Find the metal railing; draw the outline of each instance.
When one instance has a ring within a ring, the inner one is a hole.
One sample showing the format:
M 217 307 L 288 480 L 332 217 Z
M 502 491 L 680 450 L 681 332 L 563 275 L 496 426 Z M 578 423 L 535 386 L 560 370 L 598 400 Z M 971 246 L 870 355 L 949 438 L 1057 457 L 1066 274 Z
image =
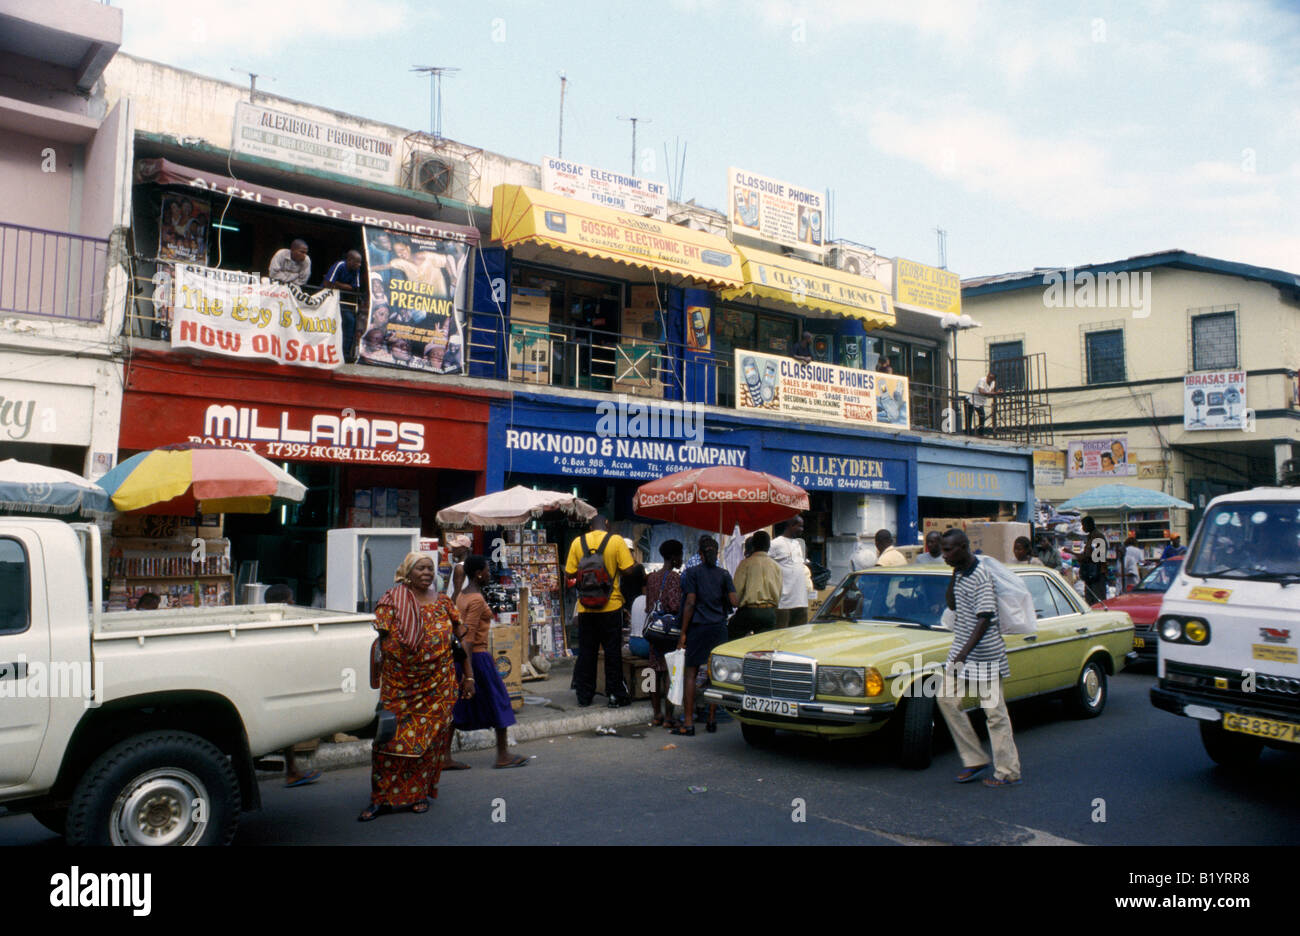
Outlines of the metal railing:
M 0 313 L 15 313 L 91 323 L 103 322 L 103 293 L 107 270 L 108 240 L 17 225 L 0 223 Z

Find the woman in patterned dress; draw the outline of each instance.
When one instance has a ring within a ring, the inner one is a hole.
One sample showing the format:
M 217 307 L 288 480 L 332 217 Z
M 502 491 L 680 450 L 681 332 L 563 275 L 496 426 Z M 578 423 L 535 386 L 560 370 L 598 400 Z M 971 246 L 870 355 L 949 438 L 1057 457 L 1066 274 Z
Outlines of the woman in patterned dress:
M 660 554 L 664 561 L 661 569 L 649 574 L 644 585 L 645 605 L 647 616 L 653 611 L 658 602 L 664 611 L 680 615 L 682 600 L 679 570 L 683 561 L 683 544 L 677 540 L 668 540 L 660 546 Z M 650 693 L 654 717 L 651 725 L 672 728 L 676 727 L 673 704 L 667 699 L 668 671 L 664 653 L 651 644 L 649 652 L 650 668 L 655 672 L 655 687 Z
M 399 724 L 393 740 L 373 747 L 371 804 L 357 817 L 363 822 L 402 808 L 421 814 L 429 809 L 428 798 L 437 796 L 437 785 L 448 745 L 453 707 L 459 695 L 473 696 L 473 677 L 457 683 L 453 652 L 454 630 L 459 624 L 458 614 L 448 598 L 434 590 L 435 572 L 431 558 L 410 552 L 396 571 L 396 585 L 383 596 L 375 610 L 375 628 L 381 632 L 382 660 L 381 706 L 395 715 Z

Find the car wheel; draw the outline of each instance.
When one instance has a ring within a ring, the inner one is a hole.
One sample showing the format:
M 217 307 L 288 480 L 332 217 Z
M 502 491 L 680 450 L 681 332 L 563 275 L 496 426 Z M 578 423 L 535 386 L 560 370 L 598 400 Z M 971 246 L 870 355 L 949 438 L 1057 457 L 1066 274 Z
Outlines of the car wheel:
M 31 816 L 46 829 L 60 836 L 65 834 L 67 814 L 67 809 L 53 808 L 47 809 L 32 810 Z
M 1065 699 L 1066 705 L 1071 715 L 1077 718 L 1095 718 L 1104 712 L 1108 694 L 1107 677 L 1104 667 L 1098 660 L 1092 659 L 1085 664 L 1074 687 L 1066 692 Z
M 934 742 L 935 700 L 930 696 L 919 695 L 910 697 L 905 701 L 901 715 L 901 763 L 906 769 L 923 769 L 929 767 L 932 760 Z
M 137 735 L 110 748 L 93 763 L 76 786 L 68 811 L 66 838 L 70 845 L 225 845 L 234 838 L 241 804 L 238 781 L 228 757 L 211 743 L 195 735 L 177 731 L 161 731 Z
M 760 748 L 769 746 L 774 742 L 777 730 L 769 727 L 741 723 L 741 732 L 744 739 L 749 745 Z
M 1207 753 L 1213 761 L 1222 766 L 1239 768 L 1252 766 L 1259 758 L 1263 745 L 1259 739 L 1226 731 L 1217 723 L 1201 722 L 1200 726 L 1202 743 Z

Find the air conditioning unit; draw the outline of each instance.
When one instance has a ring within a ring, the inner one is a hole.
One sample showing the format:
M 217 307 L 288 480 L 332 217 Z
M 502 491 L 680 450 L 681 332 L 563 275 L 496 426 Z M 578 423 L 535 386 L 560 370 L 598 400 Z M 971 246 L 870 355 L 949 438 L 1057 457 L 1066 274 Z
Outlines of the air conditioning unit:
M 408 186 L 414 190 L 435 196 L 448 198 L 464 202 L 472 202 L 474 193 L 470 190 L 475 186 L 477 176 L 465 161 L 443 155 L 417 154 L 412 156 L 407 172 Z
M 830 245 L 830 265 L 840 270 L 856 275 L 879 279 L 878 273 L 882 262 L 888 266 L 889 261 L 876 255 L 874 251 L 862 245 L 850 245 L 839 241 Z

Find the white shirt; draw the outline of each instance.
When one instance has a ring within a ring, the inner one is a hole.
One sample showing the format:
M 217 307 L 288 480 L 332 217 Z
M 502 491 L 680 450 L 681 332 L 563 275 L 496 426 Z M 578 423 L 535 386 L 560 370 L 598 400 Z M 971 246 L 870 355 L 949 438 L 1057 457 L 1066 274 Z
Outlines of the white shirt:
M 634 600 L 631 606 L 629 616 L 629 637 L 639 637 L 643 635 L 646 619 L 645 596 L 641 595 Z
M 986 405 L 988 398 L 987 394 L 992 394 L 996 389 L 996 381 L 989 381 L 986 376 L 978 382 L 972 396 L 972 403 L 975 407 L 982 408 Z
M 802 541 L 782 536 L 772 539 L 768 555 L 780 566 L 782 574 L 782 592 L 777 609 L 784 610 L 808 607 L 808 601 L 804 545 Z
M 877 550 L 867 542 L 860 542 L 850 558 L 849 562 L 851 571 L 858 571 L 874 567 L 878 560 Z
M 1124 558 L 1124 572 L 1126 577 L 1138 578 L 1140 574 L 1140 563 L 1144 557 L 1142 550 L 1138 547 L 1134 546 L 1128 546 L 1125 551 Z

